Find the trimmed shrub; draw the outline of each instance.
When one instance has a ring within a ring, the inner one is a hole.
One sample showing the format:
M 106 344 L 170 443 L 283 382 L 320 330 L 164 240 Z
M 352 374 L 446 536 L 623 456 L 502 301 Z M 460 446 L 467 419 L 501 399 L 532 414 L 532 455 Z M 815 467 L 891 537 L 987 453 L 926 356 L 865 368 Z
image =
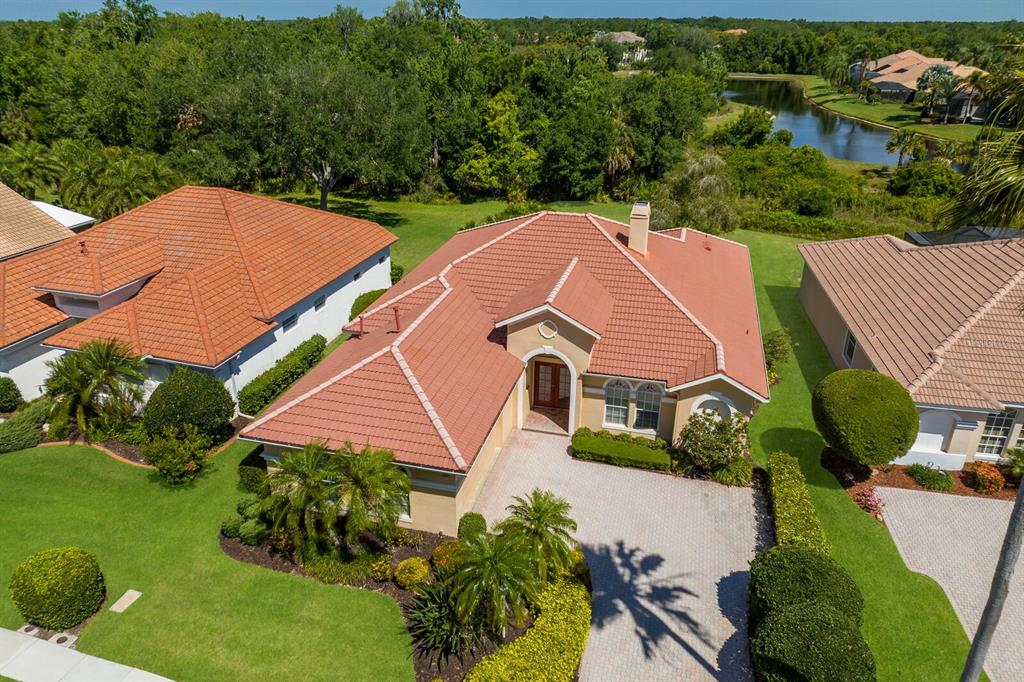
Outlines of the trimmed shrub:
M 1024 448 L 1010 448 L 1005 452 L 1005 457 L 1011 478 L 1016 481 L 1020 481 L 1024 472 Z
M 373 579 L 379 582 L 385 582 L 390 580 L 392 576 L 391 567 L 391 556 L 386 554 L 373 561 L 370 567 L 370 574 Z
M 50 400 L 45 398 L 26 404 L 5 422 L 0 423 L 0 454 L 10 452 L 32 448 L 39 444 L 43 436 L 42 427 L 49 413 L 52 404 Z
M 743 487 L 749 486 L 753 473 L 753 468 L 751 462 L 746 458 L 738 458 L 726 465 L 711 472 L 710 477 L 717 482 L 724 485 Z
M 403 266 L 396 263 L 392 260 L 390 267 L 390 280 L 392 285 L 397 284 L 401 280 L 405 273 L 405 269 Z
M 430 568 L 426 561 L 422 557 L 414 556 L 399 562 L 394 571 L 394 579 L 397 585 L 402 588 L 408 590 L 414 590 L 430 581 Z
M 465 512 L 460 519 L 457 533 L 458 539 L 464 542 L 481 535 L 487 532 L 487 525 L 486 520 L 481 513 L 474 512 Z
M 577 459 L 607 463 L 622 466 L 654 470 L 668 471 L 671 467 L 671 460 L 662 440 L 624 434 L 613 435 L 605 430 L 594 432 L 584 427 L 577 430 L 572 437 L 572 454 Z
M 769 614 L 760 625 L 751 641 L 751 654 L 755 671 L 764 682 L 776 682 L 840 680 L 847 682 L 874 682 L 876 678 L 874 658 L 859 629 L 843 616 L 819 604 L 812 603 L 792 606 Z
M 238 538 L 240 534 L 240 529 L 242 525 L 246 520 L 239 513 L 233 513 L 226 518 L 221 522 L 220 531 L 223 536 L 229 538 Z
M 478 621 L 474 619 L 465 620 L 459 617 L 456 610 L 450 584 L 446 582 L 436 582 L 424 586 L 414 598 L 407 612 L 410 633 L 416 650 L 419 654 L 430 656 L 440 672 L 445 667 L 450 656 L 461 657 L 465 652 L 474 650 L 481 642 L 481 629 Z
M 252 546 L 259 545 L 267 535 L 267 526 L 263 521 L 257 518 L 252 518 L 243 522 L 239 528 L 239 538 L 243 544 Z
M 805 480 L 796 458 L 784 452 L 768 453 L 767 462 L 767 472 L 769 477 L 772 507 L 776 530 L 776 539 L 779 545 L 790 545 L 829 554 L 830 550 L 816 511 L 810 499 Z
M 379 289 L 366 292 L 358 296 L 353 303 L 350 313 L 349 320 L 353 320 L 365 311 L 385 293 L 388 289 Z
M 309 558 L 304 562 L 303 567 L 308 576 L 327 584 L 357 584 L 367 579 L 371 574 L 371 567 L 377 556 L 368 552 L 355 557 L 350 561 L 343 561 L 335 557 L 326 555 L 320 555 Z
M 813 391 L 812 412 L 818 430 L 837 454 L 852 461 L 867 465 L 877 465 L 887 463 L 905 454 L 916 439 L 919 426 L 919 413 L 907 390 L 892 378 L 873 370 L 847 369 L 833 372 L 820 381 Z
M 977 492 L 988 495 L 992 495 L 1001 491 L 1005 485 L 1005 478 L 996 466 L 987 462 L 974 462 L 968 466 L 968 471 L 972 486 Z
M 322 335 L 317 334 L 300 344 L 282 358 L 270 369 L 260 374 L 238 392 L 239 409 L 243 414 L 255 415 L 269 405 L 296 381 L 304 375 L 323 358 L 326 342 Z
M 793 546 L 780 545 L 758 554 L 750 564 L 750 623 L 755 627 L 770 613 L 791 605 L 814 603 L 830 608 L 859 626 L 861 621 L 864 602 L 860 591 L 853 579 L 835 560 L 819 552 Z
M 114 438 L 123 443 L 139 446 L 143 446 L 150 441 L 150 437 L 141 419 L 135 419 L 118 432 L 114 434 Z
M 292 532 L 283 527 L 279 527 L 270 529 L 268 541 L 272 550 L 277 553 L 284 556 L 290 557 L 294 554 L 296 547 L 295 538 Z
M 695 466 L 705 472 L 710 473 L 728 465 L 737 459 L 744 458 L 748 453 L 748 421 L 744 415 L 738 413 L 729 419 L 723 419 L 718 415 L 701 411 L 692 415 L 680 431 L 677 446 Z
M 777 375 L 780 365 L 792 355 L 793 345 L 790 333 L 787 328 L 781 328 L 765 333 L 762 338 L 766 366 L 768 373 Z
M 260 500 L 255 494 L 249 494 L 240 498 L 236 505 L 236 509 L 237 513 L 247 520 L 255 518 L 259 515 Z
M 582 583 L 573 579 L 559 579 L 544 586 L 538 595 L 535 605 L 539 613 L 533 625 L 524 635 L 482 659 L 465 677 L 466 682 L 492 682 L 498 680 L 518 681 L 522 680 L 565 681 L 573 679 L 580 662 L 590 628 L 591 614 L 590 594 Z
M 224 439 L 231 433 L 230 421 L 234 412 L 234 406 L 230 395 L 222 383 L 211 375 L 181 366 L 176 366 L 167 379 L 154 390 L 142 412 L 142 416 L 147 432 L 154 438 L 164 433 L 169 428 L 177 429 L 189 424 L 193 425 L 202 433 L 214 440 Z
M 881 515 L 884 509 L 884 502 L 878 494 L 877 490 L 874 486 L 864 488 L 855 494 L 854 500 L 864 511 L 877 518 Z
M 179 435 L 176 427 L 169 427 L 162 436 L 155 439 L 143 448 L 143 457 L 146 462 L 157 469 L 158 473 L 171 485 L 178 485 L 194 479 L 199 475 L 205 463 L 205 459 L 211 444 L 210 438 L 199 430 L 192 424 L 185 424 L 183 433 Z
M 431 562 L 438 576 L 443 577 L 450 575 L 461 567 L 462 564 L 461 553 L 463 546 L 461 541 L 453 539 L 443 542 L 434 549 L 431 554 Z
M 21 406 L 24 401 L 16 383 L 9 377 L 0 377 L 0 412 L 13 412 Z
M 62 547 L 44 550 L 29 557 L 16 567 L 9 584 L 12 601 L 27 622 L 52 630 L 63 630 L 79 624 L 99 609 L 105 597 L 105 582 L 96 559 L 91 553 L 76 547 Z
M 950 474 L 942 470 L 926 466 L 919 463 L 914 463 L 907 467 L 906 472 L 917 484 L 929 490 L 948 491 L 954 487 L 954 482 Z
M 269 496 L 270 490 L 267 473 L 267 463 L 260 454 L 260 450 L 256 449 L 248 455 L 239 463 L 238 470 L 240 485 L 247 491 L 263 497 Z

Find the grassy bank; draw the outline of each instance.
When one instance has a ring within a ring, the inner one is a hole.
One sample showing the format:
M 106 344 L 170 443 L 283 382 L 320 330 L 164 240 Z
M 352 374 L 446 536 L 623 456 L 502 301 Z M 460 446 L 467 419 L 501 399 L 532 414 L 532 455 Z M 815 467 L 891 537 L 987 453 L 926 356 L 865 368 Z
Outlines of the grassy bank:
M 887 529 L 855 505 L 830 472 L 821 467 L 818 459 L 824 443 L 816 430 L 810 408 L 810 396 L 815 383 L 835 368 L 821 341 L 806 316 L 797 296 L 803 263 L 795 247 L 800 241 L 783 236 L 739 231 L 728 236 L 750 246 L 762 325 L 766 331 L 785 325 L 793 335 L 795 354 L 781 369 L 781 382 L 772 389 L 772 401 L 758 410 L 750 424 L 750 438 L 755 459 L 764 464 L 767 452 L 782 450 L 797 456 L 836 559 L 850 571 L 863 593 L 865 601 L 863 632 L 876 657 L 879 680 L 957 680 L 968 650 L 968 640 L 942 589 L 931 579 L 906 568 Z
M 790 80 L 800 82 L 804 88 L 804 94 L 817 105 L 841 115 L 890 128 L 906 128 L 920 134 L 944 140 L 973 141 L 982 130 L 981 125 L 952 123 L 944 124 L 922 123 L 917 109 L 910 105 L 884 102 L 869 104 L 864 102 L 854 94 L 843 94 L 836 91 L 824 78 L 815 75 L 797 74 L 771 75 L 767 74 L 733 73 L 729 78 L 746 79 Z

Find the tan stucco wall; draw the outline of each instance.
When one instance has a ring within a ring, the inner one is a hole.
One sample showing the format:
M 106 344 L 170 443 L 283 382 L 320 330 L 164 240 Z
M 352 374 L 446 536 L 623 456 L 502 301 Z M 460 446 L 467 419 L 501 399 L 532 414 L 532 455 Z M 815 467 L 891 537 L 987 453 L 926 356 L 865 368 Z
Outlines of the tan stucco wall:
M 965 455 L 968 462 L 976 460 L 977 450 L 989 413 L 966 410 L 955 410 L 950 413 L 955 415 L 962 424 L 959 428 L 954 426 L 948 439 L 945 449 L 947 453 Z M 1024 409 L 1018 409 L 1007 443 L 1007 449 L 1015 447 L 1024 428 Z M 925 413 L 931 408 L 919 407 L 919 413 Z M 973 423 L 975 428 L 964 428 L 964 423 Z M 982 455 L 987 460 L 993 456 Z
M 848 328 L 812 271 L 805 263 L 800 289 L 799 297 L 808 316 L 818 333 L 837 368 L 844 368 L 848 366 L 842 355 Z M 873 365 L 865 354 L 859 340 L 850 367 L 861 369 L 873 369 Z
M 517 427 L 517 390 L 513 388 L 488 436 L 476 457 L 469 472 L 458 491 L 456 511 L 456 524 L 461 515 L 471 510 L 479 495 L 485 481 L 497 460 L 499 452 L 507 442 L 509 437 Z
M 548 348 L 558 351 L 568 357 L 574 365 L 578 376 L 585 372 L 589 366 L 590 354 L 595 339 L 566 321 L 542 313 L 509 326 L 507 338 L 507 351 L 519 359 L 538 349 Z M 539 332 L 539 324 L 547 319 L 557 326 L 558 332 L 553 338 L 547 339 Z

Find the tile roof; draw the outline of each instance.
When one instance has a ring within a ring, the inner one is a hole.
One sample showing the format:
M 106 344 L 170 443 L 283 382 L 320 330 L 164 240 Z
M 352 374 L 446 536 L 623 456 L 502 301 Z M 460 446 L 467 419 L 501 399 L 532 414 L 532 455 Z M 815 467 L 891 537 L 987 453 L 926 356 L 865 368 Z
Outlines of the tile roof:
M 73 232 L 6 185 L 0 182 L 0 259 L 7 259 L 71 237 Z
M 0 345 L 8 345 L 69 319 L 39 287 L 94 293 L 155 272 L 137 296 L 47 338 L 47 345 L 73 349 L 94 338 L 125 339 L 140 354 L 213 367 L 230 358 L 249 342 L 276 326 L 270 319 L 393 242 L 395 237 L 375 223 L 219 188 L 185 186 L 101 224 L 73 239 L 0 263 L 0 294 L 4 318 L 0 319 Z
M 503 330 L 494 327 L 506 317 L 547 304 L 600 333 L 591 353 L 589 372 L 661 381 L 670 387 L 722 375 L 763 400 L 768 395 L 749 257 L 745 246 L 692 231 L 651 238 L 647 257 L 632 253 L 623 245 L 628 226 L 596 216 L 545 212 L 458 233 L 346 329 L 362 334 L 346 342 L 242 433 L 249 439 L 295 446 L 324 437 L 335 447 L 346 441 L 390 447 L 402 463 L 466 472 L 523 370 L 523 361 L 505 351 Z M 708 315 L 698 319 L 692 308 Z
M 1024 240 L 1016 239 L 920 247 L 887 236 L 800 245 L 801 254 L 876 369 L 892 376 L 906 386 L 918 403 L 989 410 L 1002 408 L 1002 403 L 1024 403 Z

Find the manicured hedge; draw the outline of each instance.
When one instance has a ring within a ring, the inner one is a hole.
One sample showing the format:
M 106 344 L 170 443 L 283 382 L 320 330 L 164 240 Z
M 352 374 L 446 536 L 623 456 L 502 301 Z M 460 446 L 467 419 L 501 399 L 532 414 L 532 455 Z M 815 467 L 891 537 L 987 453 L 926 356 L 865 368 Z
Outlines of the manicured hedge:
M 16 568 L 9 584 L 11 599 L 27 622 L 52 630 L 63 630 L 79 624 L 99 609 L 105 597 L 104 577 L 94 556 L 79 547 L 61 547 L 41 551 L 29 557 Z
M 579 665 L 590 629 L 591 613 L 590 595 L 584 585 L 576 579 L 560 579 L 545 586 L 537 597 L 536 606 L 540 612 L 531 628 L 522 636 L 481 660 L 465 677 L 466 682 L 568 682 L 572 680 Z
M 607 431 L 594 432 L 588 428 L 584 427 L 577 430 L 572 437 L 572 453 L 575 458 L 637 468 L 667 471 L 671 468 L 671 461 L 662 441 L 648 439 L 641 436 L 634 437 L 628 434 L 621 434 L 613 436 Z
M 487 523 L 485 517 L 481 514 L 477 512 L 465 512 L 459 520 L 457 535 L 459 540 L 464 542 L 481 535 L 487 532 Z
M 757 555 L 751 563 L 749 588 L 750 622 L 754 628 L 770 613 L 797 604 L 816 603 L 832 609 L 858 627 L 861 622 L 864 603 L 860 590 L 848 572 L 833 559 L 819 552 L 798 547 L 782 545 L 774 547 Z
M 251 493 L 255 493 L 261 497 L 269 497 L 270 489 L 268 481 L 267 467 L 266 462 L 261 455 L 261 450 L 257 449 L 244 458 L 238 466 L 239 481 L 242 488 Z
M 773 512 L 775 522 L 777 543 L 781 545 L 792 545 L 829 554 L 830 550 L 816 511 L 810 499 L 806 483 L 797 459 L 785 452 L 775 452 L 768 455 L 767 471 L 769 478 Z
M 179 430 L 186 424 L 192 424 L 202 433 L 214 440 L 219 440 L 228 436 L 231 430 L 230 421 L 234 412 L 233 401 L 223 383 L 211 375 L 181 366 L 176 366 L 168 378 L 155 389 L 143 410 L 142 417 L 147 432 L 154 438 L 162 436 L 169 428 Z
M 361 314 L 387 291 L 387 289 L 379 289 L 366 292 L 357 297 L 353 303 L 350 313 L 349 319 L 352 320 Z
M 305 374 L 322 359 L 326 343 L 325 337 L 317 334 L 299 345 L 276 363 L 274 367 L 259 375 L 238 392 L 239 409 L 243 414 L 255 415 L 275 400 L 293 383 Z
M 822 681 L 873 682 L 876 678 L 874 657 L 858 628 L 843 616 L 820 604 L 812 603 L 792 606 L 770 613 L 760 625 L 751 641 L 751 655 L 755 670 L 764 682 Z

